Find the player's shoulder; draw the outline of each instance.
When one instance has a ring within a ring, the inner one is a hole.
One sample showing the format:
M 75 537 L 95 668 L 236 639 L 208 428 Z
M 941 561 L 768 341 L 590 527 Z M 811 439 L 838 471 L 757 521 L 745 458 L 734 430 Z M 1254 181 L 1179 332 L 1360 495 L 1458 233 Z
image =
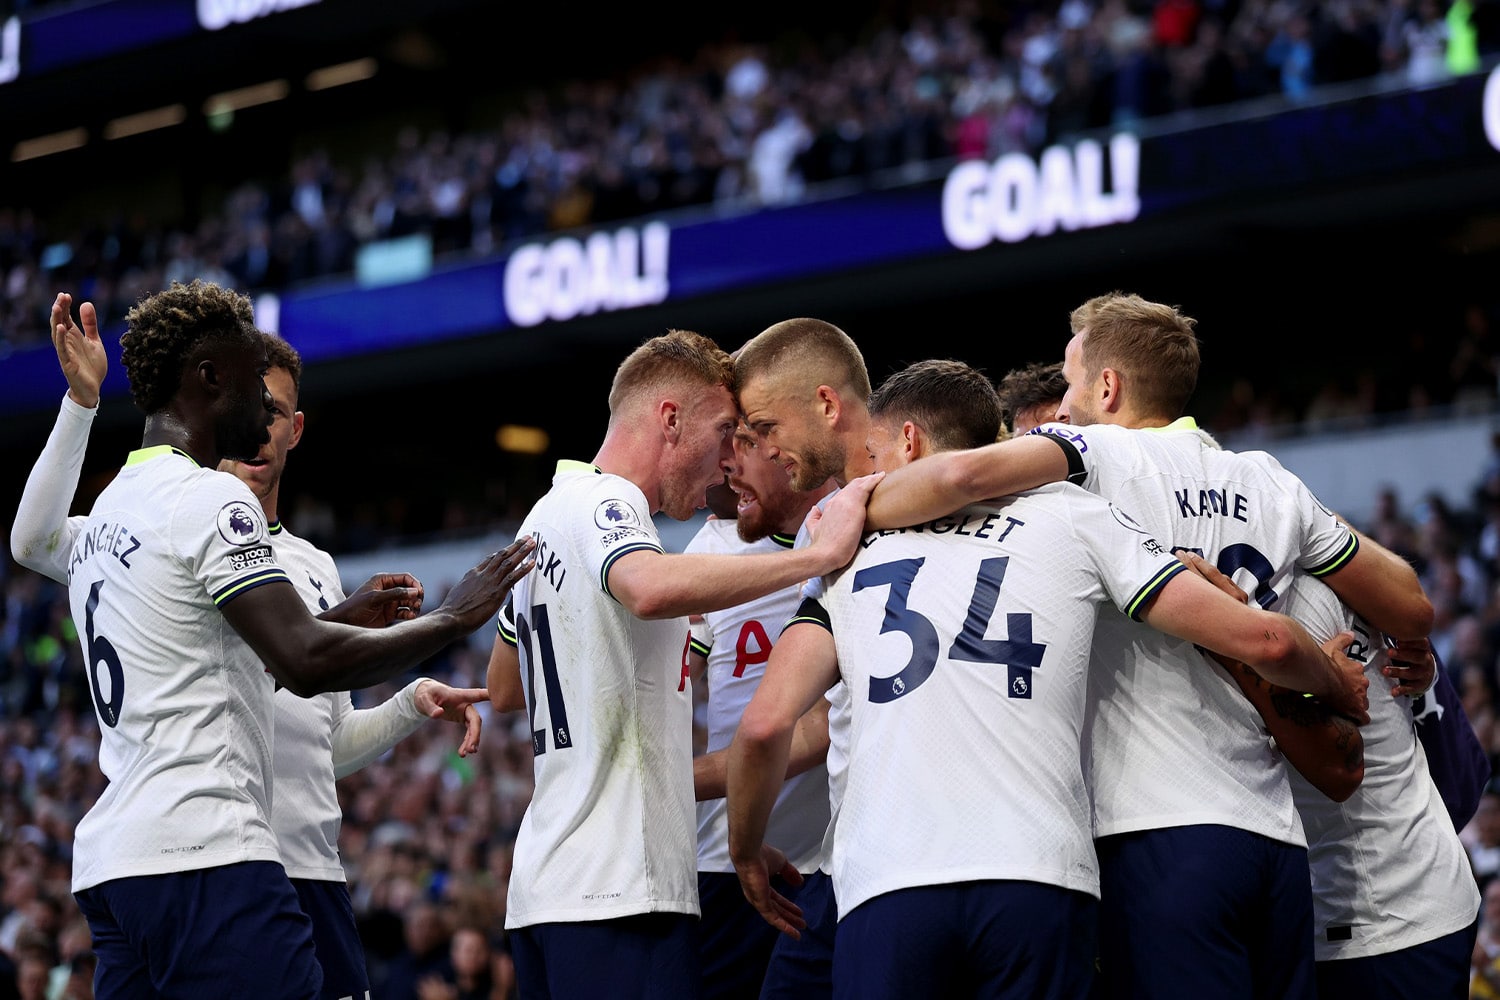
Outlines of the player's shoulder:
M 744 547 L 738 536 L 736 522 L 731 519 L 708 518 L 683 549 L 684 553 L 709 553 L 716 554 L 736 551 Z
M 283 524 L 279 522 L 269 528 L 268 535 L 279 561 L 286 562 L 289 556 L 305 564 L 316 566 L 327 572 L 336 573 L 336 564 L 331 554 L 291 531 Z

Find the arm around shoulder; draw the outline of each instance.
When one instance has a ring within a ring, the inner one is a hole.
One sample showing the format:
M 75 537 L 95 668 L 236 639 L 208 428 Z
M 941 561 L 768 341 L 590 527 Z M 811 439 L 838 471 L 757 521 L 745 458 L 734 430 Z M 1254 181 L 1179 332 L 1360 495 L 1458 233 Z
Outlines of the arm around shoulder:
M 1404 558 L 1370 538 L 1356 531 L 1359 547 L 1351 559 L 1343 566 L 1321 578 L 1346 605 L 1372 626 L 1397 640 L 1422 639 L 1430 633 L 1434 619 L 1434 609 L 1420 582 L 1415 570 Z

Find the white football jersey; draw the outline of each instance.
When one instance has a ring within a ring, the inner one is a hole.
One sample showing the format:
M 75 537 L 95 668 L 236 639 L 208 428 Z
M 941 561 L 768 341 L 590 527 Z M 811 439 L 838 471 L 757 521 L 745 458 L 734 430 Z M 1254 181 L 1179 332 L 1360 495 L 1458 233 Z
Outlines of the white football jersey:
M 800 586 L 792 586 L 735 607 L 703 614 L 704 625 L 694 639 L 694 648 L 707 657 L 707 751 L 715 751 L 729 747 L 744 711 L 759 684 L 772 647 L 787 621 L 794 615 L 801 601 Z M 798 870 L 808 874 L 820 866 L 822 842 L 829 818 L 826 766 L 820 765 L 786 781 L 773 809 L 764 840 L 783 851 Z M 728 853 L 726 799 L 720 798 L 698 803 L 698 871 L 731 873 L 735 870 Z M 778 534 L 749 544 L 739 540 L 734 520 L 708 520 L 684 551 L 716 554 L 767 553 L 792 547 L 794 539 Z
M 1380 671 L 1389 662 L 1383 637 L 1345 607 L 1328 587 L 1298 572 L 1284 596 L 1283 611 L 1303 623 L 1320 643 L 1347 629 L 1357 636 L 1347 655 L 1363 662 L 1370 682 L 1370 723 L 1362 727 L 1365 759 L 1364 780 L 1352 796 L 1340 804 L 1328 798 L 1290 768 L 1292 790 L 1306 830 L 1315 912 L 1315 950 L 1317 961 L 1361 958 L 1404 949 L 1468 927 L 1478 913 L 1481 898 L 1465 851 L 1428 770 L 1425 754 L 1413 727 L 1410 697 L 1390 697 L 1390 682 Z
M 683 668 L 689 633 L 687 618 L 641 621 L 615 600 L 608 590 L 609 569 L 619 557 L 640 550 L 662 551 L 648 503 L 636 485 L 584 463 L 560 462 L 550 491 L 530 510 L 518 533 L 536 537 L 536 567 L 512 589 L 512 601 L 524 691 L 533 735 L 535 790 L 517 834 L 506 921 L 507 929 L 547 922 L 595 921 L 654 911 L 698 914 L 691 724 L 692 692 Z
M 850 566 L 831 578 L 824 601 L 852 706 L 846 786 L 834 835 L 833 878 L 840 917 L 872 897 L 902 888 L 992 879 L 1033 881 L 1100 895 L 1081 749 L 1091 642 L 1096 615 L 1106 602 L 1133 616 L 1185 567 L 1138 524 L 1107 501 L 1069 484 L 1054 484 L 918 526 L 868 534 Z
M 354 711 L 349 692 L 330 692 L 302 698 L 283 688 L 275 692 L 275 734 L 274 749 L 275 801 L 272 818 L 288 877 L 343 882 L 346 878 L 337 847 L 342 815 L 336 793 L 332 745 L 334 721 L 341 713 Z M 312 614 L 317 615 L 345 599 L 333 557 L 288 531 L 278 522 L 270 526 L 270 538 L 279 562 Z
M 835 831 L 846 780 L 850 731 L 850 700 L 846 685 L 841 678 L 823 695 L 829 701 L 828 726 L 829 743 L 824 765 L 829 803 L 829 818 L 820 850 L 819 870 L 828 875 L 832 874 L 831 861 Z M 803 584 L 802 598 L 821 601 L 826 594 L 827 577 L 815 577 Z M 795 547 L 802 548 L 812 543 L 805 519 L 795 541 Z M 822 509 L 842 487 L 838 487 L 817 502 L 817 506 Z
M 1305 843 L 1284 765 L 1264 736 L 1258 714 L 1223 670 L 1187 644 L 1105 612 L 1097 626 L 1086 742 L 1091 762 L 1095 836 L 1193 824 L 1222 824 L 1300 846 Z M 1264 452 L 1226 453 L 1188 417 L 1161 429 L 1139 430 L 1110 425 L 1075 426 L 1048 424 L 1037 430 L 1068 441 L 1083 464 L 1082 486 L 1123 506 L 1169 548 L 1194 548 L 1230 576 L 1263 606 L 1275 610 L 1295 567 L 1320 576 L 1346 563 L 1358 545 L 1355 536 L 1315 499 L 1305 485 Z
M 259 504 L 246 486 L 229 474 L 204 469 L 182 451 L 161 446 L 136 451 L 95 503 L 73 545 L 68 568 L 71 611 L 79 630 L 102 736 L 98 763 L 110 784 L 77 826 L 72 886 L 75 892 L 116 878 L 200 869 L 251 860 L 280 861 L 270 817 L 274 680 L 218 608 L 253 587 L 289 579 L 275 559 Z

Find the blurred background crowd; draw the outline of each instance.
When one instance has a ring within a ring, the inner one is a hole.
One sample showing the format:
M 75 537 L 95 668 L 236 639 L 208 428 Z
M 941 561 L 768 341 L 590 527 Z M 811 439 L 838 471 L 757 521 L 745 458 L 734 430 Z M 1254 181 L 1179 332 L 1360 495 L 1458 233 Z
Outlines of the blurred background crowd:
M 727 39 L 703 46 L 692 60 L 660 57 L 610 79 L 577 78 L 521 95 L 500 118 L 468 129 L 400 128 L 364 149 L 302 151 L 281 174 L 247 178 L 216 203 L 117 204 L 109 216 L 80 221 L 58 205 L 21 203 L 22 191 L 0 193 L 0 355 L 46 340 L 48 307 L 59 288 L 96 304 L 105 323 L 118 322 L 137 298 L 176 279 L 205 278 L 253 293 L 350 273 L 362 245 L 415 233 L 427 234 L 439 256 L 481 255 L 528 236 L 663 212 L 729 212 L 795 202 L 831 185 L 870 185 L 936 174 L 956 160 L 1035 151 L 1093 127 L 1138 125 L 1258 101 L 1273 109 L 1308 100 L 1315 90 L 1361 80 L 1410 88 L 1475 70 L 1500 53 L 1500 0 L 1331 0 L 1088 0 L 990 5 L 964 1 L 888 8 L 837 38 L 806 37 L 771 45 Z M 384 1000 L 508 997 L 511 976 L 502 928 L 511 846 L 532 786 L 526 719 L 486 715 L 481 752 L 460 760 L 453 728 L 432 723 L 338 786 L 345 817 L 341 845 L 377 995 Z M 68 891 L 72 829 L 102 788 L 89 686 L 64 590 L 10 563 L 7 544 L 0 580 L 0 1000 L 88 997 L 88 932 Z M 1197 415 L 1208 429 L 1245 448 L 1290 433 L 1346 433 L 1398 415 L 1493 413 L 1500 381 L 1500 294 L 1434 307 L 1430 327 L 1384 332 L 1397 349 L 1372 352 L 1307 393 L 1207 372 L 1200 393 L 1223 404 Z M 1500 440 L 1490 456 L 1477 456 L 1471 504 L 1401 490 L 1398 474 L 1372 479 L 1376 513 L 1358 526 L 1415 563 L 1439 613 L 1432 639 L 1492 757 L 1500 747 Z M 333 498 L 301 494 L 286 518 L 297 533 L 341 556 L 428 529 L 394 507 L 364 503 L 352 517 L 335 516 Z M 450 502 L 440 527 L 463 536 L 511 529 L 532 498 L 495 496 Z M 459 685 L 483 685 L 490 633 L 486 630 L 414 670 Z M 1463 834 L 1482 882 L 1500 870 L 1500 790 Z M 357 706 L 382 701 L 396 686 L 356 693 Z M 434 605 L 443 582 L 426 580 Z

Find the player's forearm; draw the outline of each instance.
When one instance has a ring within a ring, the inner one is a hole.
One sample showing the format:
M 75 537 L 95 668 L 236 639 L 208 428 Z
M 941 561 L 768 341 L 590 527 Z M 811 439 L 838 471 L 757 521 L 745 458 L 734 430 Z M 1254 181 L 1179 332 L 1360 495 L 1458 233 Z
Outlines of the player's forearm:
M 1415 569 L 1406 559 L 1363 534 L 1357 532 L 1361 546 L 1352 565 L 1326 576 L 1325 580 L 1347 605 L 1374 627 L 1395 639 L 1415 640 L 1427 637 L 1433 626 L 1435 612 L 1430 600 L 1423 589 Z
M 971 503 L 1024 491 L 1065 479 L 1069 473 L 1067 455 L 1055 441 L 1043 435 L 1030 435 L 971 450 L 940 453 L 889 472 L 874 490 L 866 508 L 866 530 L 880 530 L 910 526 L 950 514 Z
M 521 682 L 518 649 L 506 642 L 504 638 L 497 634 L 486 674 L 486 687 L 489 692 L 491 704 L 495 711 L 506 712 L 518 710 L 525 707 L 524 689 Z
M 288 584 L 270 584 L 253 589 L 220 607 L 231 624 L 250 645 L 276 679 L 295 694 L 304 697 L 332 691 L 355 690 L 383 682 L 420 663 L 468 633 L 464 625 L 443 607 L 413 620 L 399 622 L 379 630 L 322 621 L 309 615 Z
M 743 723 L 728 751 L 726 790 L 730 856 L 735 865 L 757 863 L 772 809 L 781 789 L 789 755 L 793 726 L 770 729 L 753 729 L 747 732 Z
M 833 570 L 824 554 L 809 547 L 782 552 L 728 555 L 700 553 L 650 557 L 651 566 L 620 566 L 611 571 L 610 590 L 637 618 L 648 619 L 674 618 L 736 606 Z
M 883 530 L 909 526 L 945 516 L 983 497 L 971 495 L 979 487 L 967 472 L 961 453 L 945 452 L 926 457 L 920 465 L 912 464 L 890 471 L 872 493 L 866 509 L 866 526 L 868 530 Z
M 20 565 L 60 582 L 66 582 L 67 559 L 81 519 L 71 521 L 67 515 L 79 482 L 93 420 L 97 410 L 83 407 L 66 397 L 48 439 L 29 475 L 19 503 L 11 533 L 11 554 Z
M 791 735 L 784 777 L 788 780 L 801 774 L 826 761 L 829 744 L 828 727 L 828 702 L 821 699 L 819 704 L 799 719 Z M 694 784 L 696 801 L 702 801 L 725 797 L 727 792 L 727 765 L 729 748 L 697 755 L 694 759 Z
M 1333 801 L 1343 802 L 1358 789 L 1364 774 L 1363 738 L 1358 726 L 1317 700 L 1296 692 L 1267 683 L 1244 664 L 1221 661 L 1247 698 L 1257 710 L 1284 757 L 1312 785 Z
M 1258 675 L 1274 685 L 1323 697 L 1333 697 L 1343 690 L 1343 683 L 1335 664 L 1303 627 L 1287 616 L 1264 611 L 1259 616 L 1264 623 L 1250 644 L 1244 648 L 1246 655 L 1237 658 L 1248 664 Z
M 705 801 L 725 797 L 727 790 L 727 770 L 728 748 L 697 755 L 693 762 L 695 801 Z
M 335 778 L 342 778 L 361 769 L 378 758 L 397 743 L 420 727 L 426 718 L 415 707 L 415 690 L 421 679 L 412 682 L 391 698 L 372 708 L 353 710 L 338 716 L 332 734 L 332 748 Z

